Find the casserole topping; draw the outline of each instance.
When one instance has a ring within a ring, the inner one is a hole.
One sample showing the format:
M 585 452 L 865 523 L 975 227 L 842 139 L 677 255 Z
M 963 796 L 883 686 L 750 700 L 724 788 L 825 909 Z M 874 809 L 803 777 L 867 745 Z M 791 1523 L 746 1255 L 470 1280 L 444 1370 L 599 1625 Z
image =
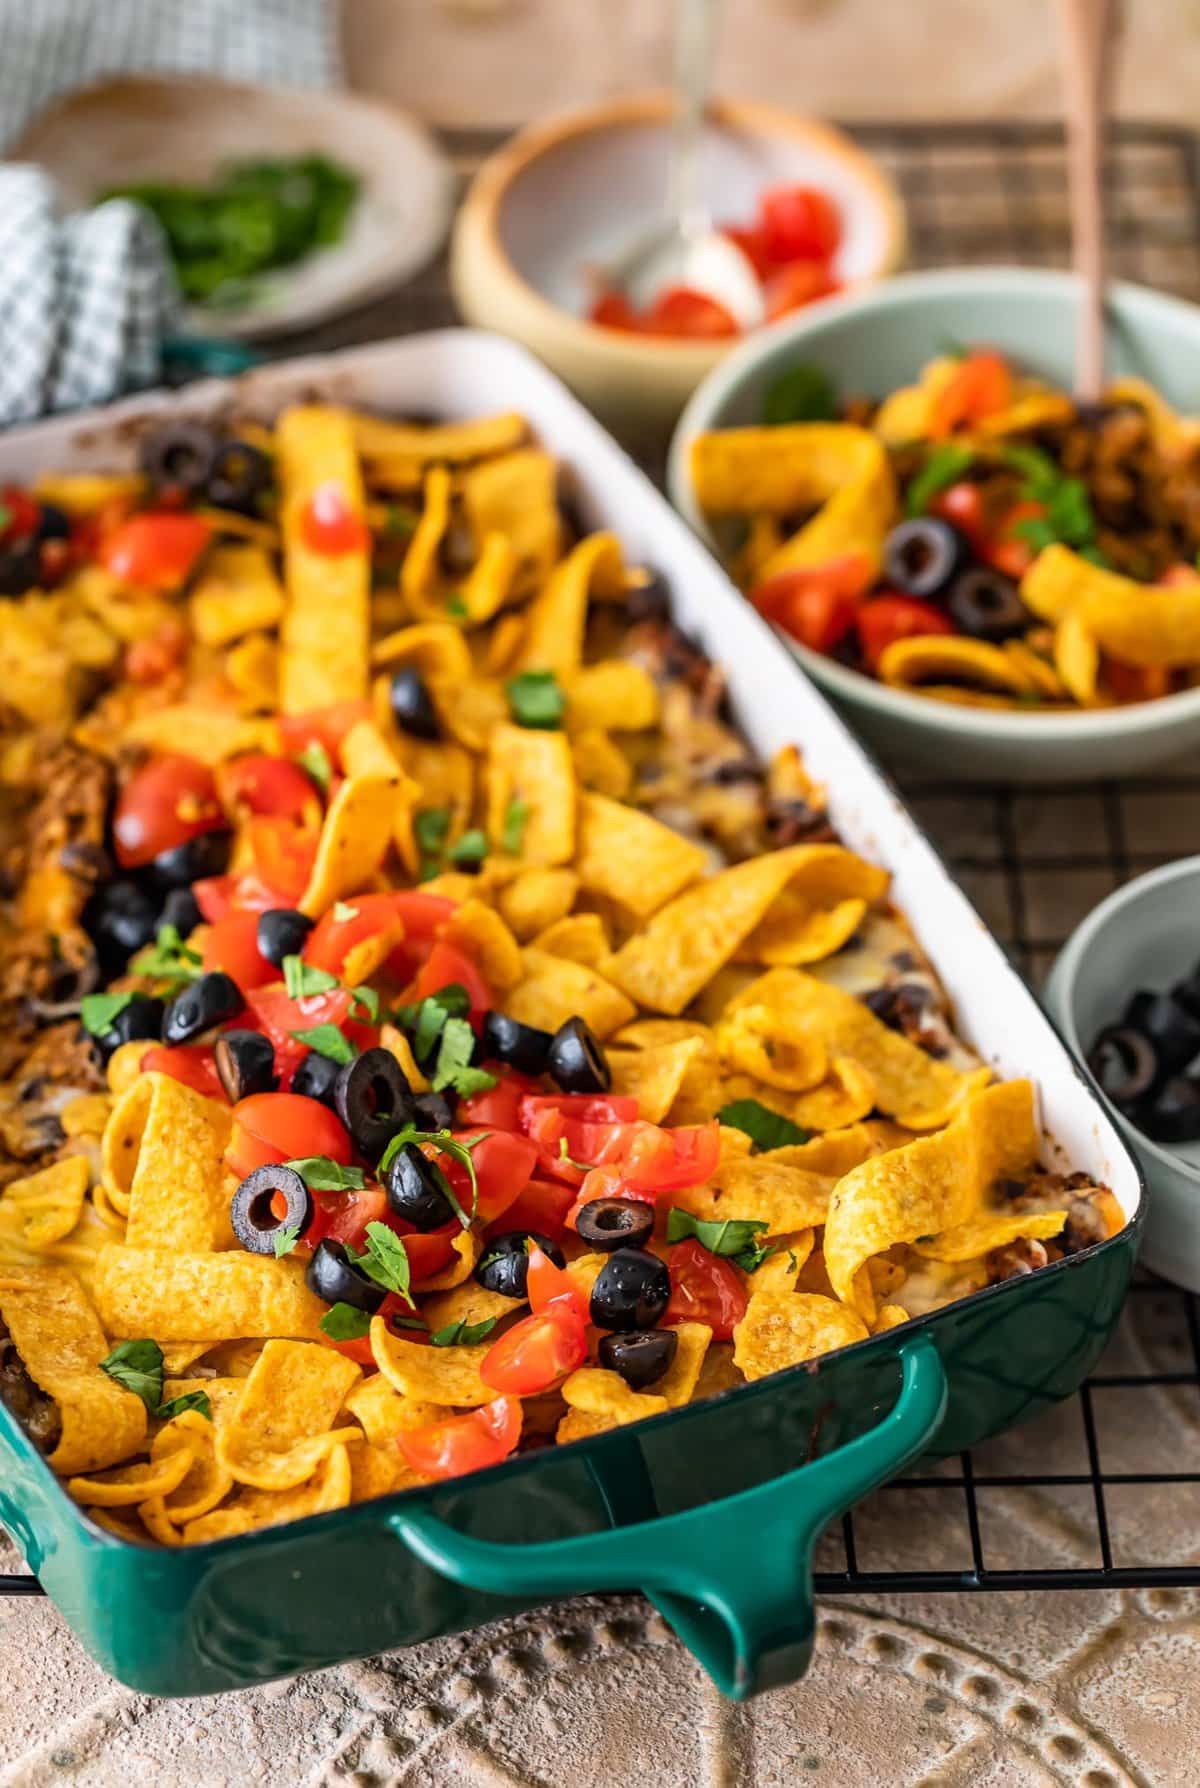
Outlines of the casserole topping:
M 498 1462 L 516 1450 L 597 1433 L 894 1328 L 940 1303 L 1106 1238 L 1124 1219 L 1105 1188 L 1044 1174 L 1030 1083 L 999 1083 L 954 1035 L 944 994 L 875 866 L 843 846 L 795 746 L 759 763 L 727 714 L 722 675 L 672 624 L 662 580 L 626 563 L 615 536 L 577 530 L 558 505 L 557 469 L 514 415 L 419 427 L 312 405 L 205 441 L 254 478 L 183 482 L 179 441 L 147 440 L 143 476 L 44 478 L 22 502 L 31 541 L 50 502 L 71 520 L 54 567 L 0 604 L 6 699 L 0 770 L 15 829 L 0 932 L 7 1078 L 0 1097 L 0 1392 L 82 1504 L 124 1536 L 188 1545 Z M 46 783 L 76 792 L 49 810 Z
M 1017 371 L 993 349 L 946 354 L 927 365 L 917 383 L 874 401 L 835 402 L 822 372 L 802 365 L 787 370 L 765 394 L 762 427 L 714 431 L 693 442 L 692 474 L 697 501 L 714 523 L 742 527 L 728 542 L 733 572 L 760 613 L 801 644 L 898 689 L 959 705 L 1064 710 L 1139 702 L 1196 686 L 1200 671 L 1200 424 L 1178 416 L 1141 380 L 1120 380 L 1093 409 Z

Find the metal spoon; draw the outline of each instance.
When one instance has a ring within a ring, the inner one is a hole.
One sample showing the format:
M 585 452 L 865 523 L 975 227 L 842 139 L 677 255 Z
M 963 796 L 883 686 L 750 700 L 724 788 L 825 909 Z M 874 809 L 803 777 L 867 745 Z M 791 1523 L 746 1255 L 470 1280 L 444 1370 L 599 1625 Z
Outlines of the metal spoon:
M 1076 348 L 1075 396 L 1079 403 L 1098 403 L 1103 385 L 1105 254 L 1102 178 L 1103 132 L 1112 49 L 1118 17 L 1116 0 L 1059 0 L 1058 8 L 1063 67 L 1073 265 L 1083 284 Z
M 743 329 L 755 326 L 765 317 L 762 290 L 747 257 L 727 237 L 715 230 L 701 191 L 701 152 L 710 70 L 723 0 L 676 0 L 675 59 L 676 105 L 669 158 L 666 219 L 642 237 L 607 269 L 606 283 L 624 292 L 636 308 L 646 307 L 665 289 L 678 284 L 702 291 L 724 306 Z

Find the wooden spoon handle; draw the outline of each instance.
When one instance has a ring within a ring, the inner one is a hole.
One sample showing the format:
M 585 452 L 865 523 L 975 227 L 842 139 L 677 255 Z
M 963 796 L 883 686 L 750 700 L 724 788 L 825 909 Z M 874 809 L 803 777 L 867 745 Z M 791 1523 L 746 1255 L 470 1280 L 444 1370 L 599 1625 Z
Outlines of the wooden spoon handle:
M 1074 268 L 1084 285 L 1078 326 L 1075 395 L 1080 403 L 1098 402 L 1103 384 L 1105 255 L 1103 201 L 1103 132 L 1113 45 L 1118 18 L 1118 0 L 1058 0 L 1068 154 L 1068 170 Z

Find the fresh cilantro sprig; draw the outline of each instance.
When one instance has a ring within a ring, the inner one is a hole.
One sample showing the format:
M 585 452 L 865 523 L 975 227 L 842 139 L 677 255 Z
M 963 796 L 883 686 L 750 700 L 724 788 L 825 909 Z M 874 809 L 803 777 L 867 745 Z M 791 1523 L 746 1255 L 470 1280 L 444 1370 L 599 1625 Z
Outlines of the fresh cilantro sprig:
M 204 1391 L 195 1390 L 163 1402 L 164 1364 L 162 1349 L 152 1338 L 125 1340 L 118 1344 L 100 1364 L 102 1370 L 117 1383 L 141 1399 L 150 1415 L 160 1419 L 169 1419 L 189 1409 L 197 1409 L 206 1419 L 213 1420 L 210 1399 Z
M 158 926 L 154 943 L 143 948 L 133 959 L 130 968 L 138 974 L 158 979 L 167 978 L 172 984 L 172 991 L 177 991 L 199 977 L 203 971 L 201 953 L 186 945 L 175 925 L 169 922 Z
M 469 1098 L 496 1085 L 496 1076 L 470 1064 L 476 1043 L 475 1032 L 464 1017 L 448 1017 L 443 1025 L 438 1055 L 431 1082 L 434 1092 L 452 1088 L 462 1098 Z
M 336 989 L 339 985 L 337 976 L 307 963 L 298 955 L 285 955 L 282 964 L 286 993 L 293 999 L 308 997 Z
M 469 994 L 463 984 L 451 983 L 421 1000 L 396 1009 L 392 1015 L 395 1022 L 408 1034 L 415 1058 L 421 1064 L 432 1056 L 448 1018 L 463 1018 L 469 1009 Z
M 448 843 L 453 815 L 449 806 L 420 809 L 413 817 L 413 834 L 421 854 L 420 879 L 427 880 L 440 873 L 447 863 L 459 865 L 474 865 L 482 862 L 487 853 L 488 845 L 486 834 L 479 828 L 469 828 L 452 844 Z
M 719 1221 L 702 1220 L 676 1206 L 668 1214 L 666 1237 L 668 1244 L 693 1238 L 714 1255 L 731 1259 L 746 1272 L 754 1272 L 777 1249 L 762 1246 L 756 1238 L 768 1230 L 767 1221 L 726 1219 Z
M 720 1109 L 716 1115 L 720 1124 L 743 1131 L 760 1151 L 768 1151 L 785 1146 L 803 1144 L 809 1140 L 811 1133 L 752 1097 L 733 1101 Z
M 514 797 L 509 803 L 504 816 L 500 840 L 503 851 L 511 855 L 520 855 L 524 833 L 530 816 L 529 805 L 518 797 Z
M 309 1189 L 315 1191 L 360 1190 L 365 1184 L 363 1171 L 360 1167 L 344 1165 L 324 1156 L 291 1159 L 284 1164 L 300 1175 Z
M 832 382 L 823 370 L 814 364 L 802 362 L 791 367 L 774 379 L 766 389 L 762 407 L 762 421 L 765 426 L 771 426 L 837 420 L 837 395 Z
M 367 1313 L 345 1302 L 338 1302 L 331 1306 L 319 1323 L 320 1330 L 333 1341 L 346 1341 L 364 1338 L 369 1332 L 371 1319 Z
M 323 793 L 327 793 L 331 785 L 333 773 L 333 768 L 327 749 L 318 741 L 313 741 L 298 754 L 296 761 Z
M 464 1319 L 431 1333 L 430 1340 L 434 1346 L 476 1345 L 489 1335 L 496 1326 L 498 1318 L 492 1317 L 471 1325 Z
M 909 517 L 916 517 L 925 513 L 934 497 L 959 480 L 973 463 L 976 456 L 973 449 L 963 444 L 948 442 L 935 446 L 929 454 L 920 470 L 908 484 L 905 501 Z
M 336 1026 L 329 1022 L 310 1029 L 293 1030 L 289 1033 L 294 1039 L 327 1058 L 343 1065 L 353 1060 L 357 1052 L 354 1046 Z
M 1024 519 L 1015 524 L 1013 532 L 1037 551 L 1056 543 L 1063 543 L 1101 566 L 1106 563 L 1096 544 L 1096 524 L 1087 487 L 1082 479 L 1065 475 L 1048 454 L 1030 444 L 1010 443 L 1003 451 L 1003 461 L 1022 476 L 1020 491 L 1021 499 L 1041 504 L 1043 515 Z
M 366 1249 L 361 1254 L 346 1244 L 347 1258 L 379 1286 L 410 1301 L 410 1264 L 403 1240 L 392 1230 L 377 1220 L 367 1224 L 365 1233 Z
M 298 1241 L 300 1232 L 299 1225 L 276 1230 L 273 1239 L 273 1250 L 276 1258 L 282 1258 L 292 1252 Z
M 456 864 L 481 863 L 487 852 L 487 836 L 479 827 L 466 830 L 448 852 L 449 861 Z
M 117 1016 L 127 1008 L 137 996 L 131 991 L 112 993 L 95 993 L 84 996 L 80 1005 L 80 1018 L 84 1029 L 92 1036 L 102 1036 L 110 1029 Z

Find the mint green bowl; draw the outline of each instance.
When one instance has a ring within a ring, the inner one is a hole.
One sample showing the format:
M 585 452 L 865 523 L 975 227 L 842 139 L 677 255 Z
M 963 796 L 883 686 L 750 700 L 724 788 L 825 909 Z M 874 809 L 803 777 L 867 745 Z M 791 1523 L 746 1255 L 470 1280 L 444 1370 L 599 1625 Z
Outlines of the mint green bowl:
M 1079 286 L 1072 275 L 1055 271 L 986 266 L 900 276 L 849 299 L 829 300 L 748 339 L 701 384 L 684 411 L 670 447 L 669 484 L 671 499 L 712 550 L 717 546 L 693 495 L 689 469 L 691 442 L 711 429 L 758 423 L 765 391 L 779 374 L 801 360 L 821 366 L 842 392 L 881 396 L 914 380 L 922 366 L 953 341 L 993 345 L 1013 356 L 1026 370 L 1071 388 Z M 785 638 L 795 657 L 889 765 L 906 762 L 962 779 L 1030 782 L 1079 780 L 1131 774 L 1200 744 L 1200 689 L 1117 709 L 1056 713 L 960 708 L 891 688 Z M 1106 366 L 1111 377 L 1144 377 L 1180 410 L 1200 409 L 1200 307 L 1132 285 L 1114 284 L 1109 293 Z

